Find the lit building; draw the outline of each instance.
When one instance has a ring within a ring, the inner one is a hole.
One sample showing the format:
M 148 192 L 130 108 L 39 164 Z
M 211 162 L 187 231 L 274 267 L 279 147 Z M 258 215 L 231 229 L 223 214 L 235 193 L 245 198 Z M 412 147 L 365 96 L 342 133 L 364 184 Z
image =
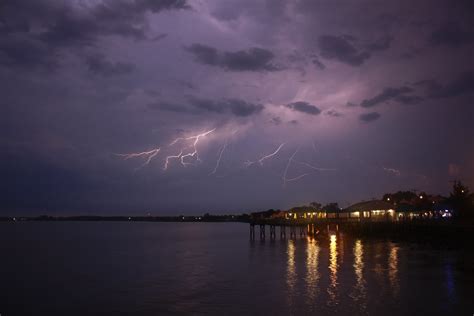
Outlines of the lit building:
M 341 211 L 338 218 L 347 218 L 360 220 L 383 221 L 389 221 L 396 220 L 396 212 L 393 205 L 385 201 L 379 200 L 374 200 L 370 201 L 367 201 L 354 204 Z

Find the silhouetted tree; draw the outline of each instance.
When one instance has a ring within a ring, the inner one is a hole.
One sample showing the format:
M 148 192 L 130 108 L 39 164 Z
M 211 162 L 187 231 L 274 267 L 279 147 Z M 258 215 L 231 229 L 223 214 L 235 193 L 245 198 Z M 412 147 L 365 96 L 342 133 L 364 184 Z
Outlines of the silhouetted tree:
M 317 202 L 312 202 L 311 201 L 310 206 L 317 211 L 321 210 L 322 204 Z
M 418 195 L 411 191 L 399 191 L 395 193 L 390 193 L 384 194 L 382 199 L 387 202 L 393 203 L 397 203 L 397 204 L 403 201 L 413 201 L 418 198 Z
M 336 212 L 334 213 L 340 212 L 340 208 L 337 202 L 335 203 L 329 203 L 321 208 L 327 212 Z
M 470 195 L 469 189 L 467 186 L 463 185 L 461 181 L 454 181 L 453 190 L 450 194 L 448 201 L 454 208 L 456 217 L 463 218 L 468 218 L 472 219 L 474 216 L 474 212 L 473 208 L 474 208 L 472 199 L 472 195 Z

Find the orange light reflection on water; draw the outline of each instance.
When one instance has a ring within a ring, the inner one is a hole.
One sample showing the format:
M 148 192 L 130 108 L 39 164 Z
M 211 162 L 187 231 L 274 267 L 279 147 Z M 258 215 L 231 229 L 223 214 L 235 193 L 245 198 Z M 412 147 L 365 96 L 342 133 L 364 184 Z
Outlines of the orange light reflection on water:
M 330 282 L 329 286 L 327 290 L 329 296 L 328 305 L 330 306 L 334 306 L 338 304 L 337 292 L 338 280 L 338 275 L 337 277 L 338 269 L 338 263 L 337 236 L 334 234 L 330 235 L 329 252 L 329 268 L 330 276 L 329 274 Z

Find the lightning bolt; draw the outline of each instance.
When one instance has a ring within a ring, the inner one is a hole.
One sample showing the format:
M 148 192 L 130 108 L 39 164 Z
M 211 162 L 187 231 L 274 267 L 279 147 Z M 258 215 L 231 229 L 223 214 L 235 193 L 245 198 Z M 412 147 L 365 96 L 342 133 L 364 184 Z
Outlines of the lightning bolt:
M 185 161 L 185 157 L 195 157 L 197 161 L 201 161 L 199 157 L 198 148 L 198 144 L 201 138 L 206 136 L 211 133 L 217 129 L 213 129 L 193 136 L 182 138 L 183 137 L 178 138 L 171 142 L 169 146 L 172 146 L 176 144 L 181 141 L 188 141 L 193 140 L 192 144 L 185 144 L 181 149 L 179 155 L 170 155 L 165 158 L 165 163 L 163 169 L 165 171 L 168 169 L 171 159 L 179 159 L 181 164 L 184 166 L 191 164 L 191 163 Z M 161 150 L 161 148 L 156 148 L 149 151 L 140 152 L 136 153 L 118 154 L 113 154 L 127 160 L 135 158 L 146 158 L 145 162 L 139 167 L 135 170 L 142 168 L 150 163 L 158 154 Z M 184 154 L 187 149 L 188 152 Z
M 265 156 L 258 160 L 258 162 L 261 164 L 259 165 L 263 165 L 263 161 L 272 157 L 276 155 L 281 149 L 285 144 L 286 143 L 282 143 L 274 152 L 270 154 Z
M 297 148 L 293 154 L 289 157 L 288 162 L 284 170 L 282 177 L 283 182 L 283 186 L 285 186 L 287 181 L 287 173 L 290 166 L 295 156 L 299 150 L 299 148 Z
M 128 160 L 134 158 L 139 158 L 143 157 L 147 159 L 145 161 L 139 168 L 138 166 L 137 170 L 142 168 L 150 163 L 156 155 L 160 152 L 161 148 L 156 148 L 149 151 L 141 152 L 137 153 L 121 154 L 115 154 L 115 155 L 120 157 L 124 157 L 124 160 Z
M 244 166 L 247 167 L 249 167 L 254 164 L 258 162 L 262 167 L 263 165 L 263 161 L 267 159 L 271 158 L 277 154 L 285 144 L 286 143 L 283 143 L 278 146 L 278 147 L 274 152 L 268 155 L 266 155 L 262 157 L 258 160 L 256 161 L 252 161 L 248 160 L 244 162 Z
M 182 157 L 182 149 L 181 152 L 177 155 L 171 155 L 166 157 L 165 162 L 163 169 L 164 170 L 166 171 L 168 168 L 170 159 L 180 159 L 181 155 Z
M 306 176 L 312 174 L 310 173 L 306 173 L 302 174 L 296 177 L 292 178 L 287 178 L 286 177 L 285 182 L 290 182 L 298 180 Z
M 163 169 L 167 170 L 170 159 L 179 159 L 182 165 L 185 167 L 188 165 L 193 164 L 185 161 L 185 158 L 190 157 L 196 158 L 196 161 L 201 161 L 199 157 L 198 148 L 198 144 L 200 139 L 208 135 L 216 130 L 214 127 L 214 129 L 207 131 L 197 135 L 183 138 L 177 138 L 172 142 L 171 142 L 169 146 L 172 146 L 176 144 L 181 141 L 187 141 L 194 140 L 191 145 L 187 144 L 181 148 L 180 154 L 176 155 L 167 156 L 165 160 L 165 165 Z M 191 151 L 185 154 L 183 154 L 185 150 L 191 148 Z
M 330 168 L 324 168 L 316 167 L 310 164 L 305 162 L 301 162 L 299 161 L 293 160 L 294 163 L 296 163 L 300 164 L 317 171 L 334 171 L 338 169 Z
M 215 168 L 213 170 L 209 175 L 214 174 L 216 173 L 218 168 L 219 168 L 220 162 L 222 158 L 223 153 L 225 150 L 227 146 L 227 139 L 219 152 L 218 157 Z
M 285 186 L 287 182 L 291 182 L 296 181 L 318 171 L 334 171 L 337 169 L 329 168 L 322 168 L 316 167 L 310 164 L 305 162 L 301 162 L 294 159 L 299 150 L 299 148 L 289 157 L 288 162 L 284 170 L 282 177 L 283 182 L 283 186 Z M 301 174 L 301 175 L 291 178 L 287 178 L 287 174 L 290 167 L 292 163 L 296 163 L 307 167 L 314 170 L 314 171 Z

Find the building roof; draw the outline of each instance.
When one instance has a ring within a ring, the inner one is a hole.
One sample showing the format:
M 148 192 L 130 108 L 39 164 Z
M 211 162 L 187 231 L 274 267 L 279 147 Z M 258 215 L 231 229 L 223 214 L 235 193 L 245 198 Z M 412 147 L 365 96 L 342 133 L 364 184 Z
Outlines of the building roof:
M 374 200 L 370 201 L 367 201 L 354 204 L 350 206 L 343 210 L 345 212 L 368 211 L 375 210 L 389 210 L 394 208 L 395 207 L 391 204 L 387 202 L 380 200 Z

